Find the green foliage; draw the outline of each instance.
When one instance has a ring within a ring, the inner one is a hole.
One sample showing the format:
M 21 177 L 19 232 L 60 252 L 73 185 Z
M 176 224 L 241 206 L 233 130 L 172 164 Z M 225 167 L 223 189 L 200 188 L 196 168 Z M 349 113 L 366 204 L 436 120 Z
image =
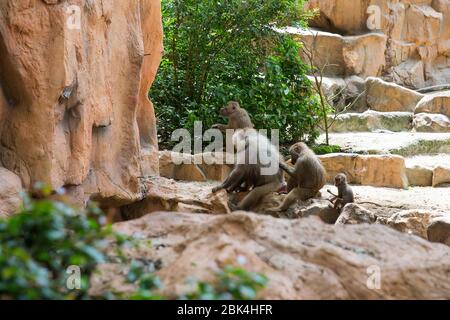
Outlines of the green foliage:
M 267 285 L 267 277 L 258 273 L 249 272 L 241 268 L 229 266 L 227 266 L 217 274 L 217 279 L 216 283 L 211 284 L 203 282 L 196 283 L 197 287 L 197 290 L 187 295 L 179 298 L 181 299 L 196 300 L 249 300 L 256 299 L 257 293 Z
M 21 212 L 7 219 L 0 219 L 0 299 L 20 299 L 24 300 L 37 299 L 118 299 L 153 300 L 166 298 L 156 293 L 163 285 L 155 273 L 161 266 L 161 261 L 137 260 L 130 260 L 124 256 L 122 249 L 132 246 L 138 247 L 141 243 L 113 232 L 110 226 L 105 224 L 104 214 L 94 205 L 89 205 L 86 210 L 76 209 L 67 204 L 63 196 L 51 197 L 52 189 L 42 185 L 39 189 L 39 200 L 24 194 L 24 204 Z M 217 275 L 217 280 L 214 284 L 198 283 L 198 290 L 184 298 L 195 299 L 254 299 L 258 291 L 266 285 L 267 279 L 262 275 L 248 272 L 239 268 L 227 267 Z M 91 278 L 99 263 L 110 262 L 130 265 L 125 281 L 136 286 L 136 292 L 130 295 L 119 292 L 106 292 L 101 296 L 89 296 Z M 80 267 L 81 288 L 72 290 L 66 285 L 69 275 L 67 271 L 69 266 L 76 266 Z M 144 245 L 152 245 L 148 241 L 144 241 Z
M 138 288 L 137 292 L 129 297 L 127 298 L 134 300 L 159 300 L 163 299 L 163 297 L 153 292 L 163 287 L 160 280 L 154 273 L 155 269 L 155 265 L 152 263 L 149 264 L 143 261 L 133 260 L 131 264 L 130 269 L 127 276 L 127 281 L 130 283 L 137 284 Z
M 311 90 L 311 84 L 305 75 L 309 69 L 299 58 L 300 45 L 287 34 L 276 31 L 273 27 L 296 26 L 305 26 L 306 14 L 303 10 L 303 0 L 246 0 L 211 1 L 207 0 L 162 0 L 166 53 L 161 64 L 159 74 L 150 92 L 151 98 L 155 103 L 158 120 L 160 145 L 167 148 L 172 146 L 170 139 L 173 130 L 180 128 L 192 129 L 195 121 L 202 121 L 204 131 L 216 123 L 224 123 L 218 114 L 219 108 L 231 100 L 236 100 L 249 111 L 256 128 L 280 129 L 280 142 L 313 141 L 317 136 L 316 126 L 319 111 L 318 104 Z
M 20 213 L 8 219 L 0 219 L 0 298 L 25 299 L 83 299 L 88 298 L 87 292 L 89 288 L 90 276 L 97 264 L 105 261 L 106 237 L 112 234 L 110 228 L 103 228 L 101 222 L 104 218 L 100 210 L 94 206 L 90 206 L 85 210 L 74 209 L 63 202 L 46 199 L 34 201 L 27 196 L 24 199 L 24 206 Z M 80 266 L 81 272 L 81 290 L 70 291 L 66 285 L 68 275 L 65 270 L 72 265 Z M 40 190 L 44 196 L 48 196 L 50 191 L 47 187 Z
M 323 144 L 319 145 L 316 145 L 312 147 L 313 150 L 316 154 L 321 155 L 333 153 L 337 153 L 341 152 L 341 147 L 337 145 L 332 145 Z

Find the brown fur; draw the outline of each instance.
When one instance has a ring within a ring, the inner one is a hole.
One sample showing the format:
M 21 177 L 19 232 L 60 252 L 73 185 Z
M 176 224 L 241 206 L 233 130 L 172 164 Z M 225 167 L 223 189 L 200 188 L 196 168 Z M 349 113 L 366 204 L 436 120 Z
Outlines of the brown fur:
M 258 155 L 249 155 L 249 150 L 256 150 L 256 152 L 265 152 L 270 149 L 270 160 L 278 163 L 280 156 L 277 151 L 267 138 L 255 132 L 248 134 L 241 134 L 242 130 L 239 131 L 233 136 L 233 140 L 237 148 L 237 155 L 236 163 L 233 170 L 224 182 L 213 189 L 213 193 L 223 189 L 234 191 L 241 187 L 244 182 L 245 188 L 254 187 L 238 205 L 229 202 L 229 206 L 231 210 L 248 210 L 255 206 L 262 198 L 271 192 L 275 192 L 279 188 L 283 181 L 283 173 L 278 168 L 277 172 L 271 175 L 265 175 L 261 173 L 264 166 L 260 161 Z M 258 160 L 256 164 L 252 164 L 248 160 L 252 156 L 256 157 Z
M 281 205 L 272 211 L 283 211 L 288 209 L 291 204 L 297 200 L 301 200 L 303 201 L 315 197 L 326 182 L 326 171 L 318 158 L 315 154 L 306 144 L 300 142 L 293 145 L 289 150 L 294 167 L 289 166 L 281 161 L 280 167 L 289 174 L 288 183 L 288 194 Z
M 246 110 L 240 107 L 239 102 L 231 101 L 224 107 L 220 111 L 220 115 L 221 115 L 229 119 L 228 123 L 227 125 L 221 124 L 216 124 L 211 128 L 215 128 L 224 131 L 228 129 L 235 129 L 233 130 L 241 129 L 252 128 L 254 127 L 248 114 Z
M 332 202 L 332 207 L 340 212 L 342 211 L 346 204 L 350 203 L 354 203 L 354 194 L 351 188 L 348 184 L 346 175 L 342 173 L 338 173 L 335 178 L 335 185 L 338 190 L 338 194 L 336 195 L 329 190 L 327 191 L 334 197 L 328 201 Z

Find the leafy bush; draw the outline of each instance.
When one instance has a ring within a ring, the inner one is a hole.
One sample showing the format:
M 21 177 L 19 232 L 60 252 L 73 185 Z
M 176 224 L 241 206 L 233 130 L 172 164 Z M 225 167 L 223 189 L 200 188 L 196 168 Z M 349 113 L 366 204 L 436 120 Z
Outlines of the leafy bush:
M 170 148 L 173 144 L 170 140 L 173 130 L 180 128 L 192 129 L 195 121 L 202 121 L 204 130 L 210 128 L 212 124 L 225 121 L 218 115 L 219 108 L 231 100 L 236 100 L 249 111 L 256 128 L 280 129 L 280 139 L 283 144 L 301 140 L 312 142 L 317 137 L 316 124 L 319 120 L 318 115 L 319 109 L 316 99 L 311 90 L 311 83 L 305 75 L 309 68 L 300 60 L 300 45 L 287 34 L 275 30 L 275 26 L 279 28 L 290 25 L 303 27 L 308 17 L 303 10 L 303 0 L 249 0 L 245 1 L 237 0 L 218 1 L 200 0 L 162 0 L 166 53 L 161 64 L 159 74 L 150 92 L 151 99 L 155 102 L 160 143 L 162 147 Z
M 131 260 L 125 257 L 121 250 L 131 245 L 140 246 L 134 240 L 113 232 L 110 226 L 105 225 L 105 216 L 96 206 L 91 205 L 85 210 L 77 209 L 68 205 L 63 197 L 49 197 L 52 191 L 44 186 L 39 192 L 39 199 L 32 199 L 29 195 L 24 196 L 24 205 L 22 211 L 7 219 L 0 219 L 0 299 L 109 299 L 153 300 L 167 298 L 155 293 L 163 286 L 154 272 L 161 267 L 161 261 Z M 239 268 L 228 267 L 218 274 L 217 282 L 213 284 L 198 283 L 198 291 L 185 297 L 191 299 L 255 299 L 258 290 L 266 285 L 267 279 L 262 275 L 248 272 Z M 91 278 L 99 263 L 112 262 L 130 265 L 125 281 L 136 286 L 136 292 L 131 295 L 119 292 L 105 292 L 100 296 L 89 296 Z M 69 266 L 76 266 L 80 267 L 81 287 L 74 290 L 68 289 L 67 282 L 69 275 L 67 271 Z M 112 240 L 116 244 L 111 247 Z M 144 245 L 152 245 L 146 241 Z
M 197 290 L 187 295 L 179 298 L 181 299 L 196 300 L 251 300 L 256 298 L 258 291 L 267 286 L 267 277 L 261 274 L 250 272 L 238 267 L 227 266 L 217 274 L 217 282 L 212 284 L 201 282 L 197 282 Z
M 333 153 L 337 153 L 341 152 L 341 147 L 337 145 L 332 145 L 323 144 L 319 145 L 316 145 L 312 147 L 313 150 L 316 154 L 321 155 Z
M 137 284 L 138 288 L 137 292 L 129 297 L 127 298 L 134 300 L 160 300 L 164 298 L 162 296 L 155 293 L 155 290 L 162 288 L 162 284 L 160 280 L 154 273 L 156 267 L 153 262 L 149 264 L 138 260 L 134 260 L 131 264 L 130 269 L 127 276 L 127 281 L 130 283 Z
M 20 213 L 8 219 L 0 219 L 0 298 L 27 299 L 84 299 L 88 297 L 89 282 L 91 274 L 98 263 L 105 261 L 106 237 L 113 235 L 109 228 L 102 228 L 103 215 L 99 209 L 91 205 L 85 210 L 77 210 L 60 201 L 56 201 L 45 198 L 51 192 L 47 189 L 41 189 L 45 199 L 39 200 L 32 200 L 25 195 L 23 208 Z M 68 289 L 66 283 L 68 275 L 65 270 L 73 264 L 81 268 L 81 289 L 73 291 Z

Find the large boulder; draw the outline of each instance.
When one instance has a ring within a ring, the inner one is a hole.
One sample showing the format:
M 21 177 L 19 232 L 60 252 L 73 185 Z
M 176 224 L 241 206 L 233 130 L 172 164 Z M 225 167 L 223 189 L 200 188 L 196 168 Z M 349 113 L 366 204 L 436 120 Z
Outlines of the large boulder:
M 260 299 L 450 299 L 450 284 L 448 280 L 450 269 L 450 248 L 439 244 L 433 244 L 417 237 L 411 237 L 380 225 L 361 225 L 336 227 L 324 224 L 314 219 L 287 220 L 240 212 L 218 216 L 160 212 L 148 215 L 138 220 L 116 224 L 113 229 L 127 235 L 136 235 L 146 246 L 144 250 L 138 248 L 127 250 L 127 257 L 150 261 L 158 261 L 159 269 L 155 272 L 164 285 L 161 293 L 170 297 L 182 295 L 195 289 L 189 279 L 210 282 L 216 280 L 216 272 L 229 264 L 251 271 L 265 274 L 268 278 L 268 286 L 258 294 Z M 131 289 L 116 280 L 123 275 L 123 265 L 111 263 L 102 267 L 93 282 L 92 293 L 100 293 L 106 290 L 122 291 Z M 148 247 L 149 239 L 152 245 Z
M 346 173 L 349 183 L 381 187 L 404 188 L 408 188 L 408 181 L 406 173 L 405 161 L 403 157 L 394 155 L 364 155 L 339 153 L 340 154 L 330 154 L 319 157 L 327 172 L 327 181 L 333 182 L 335 176 L 339 173 Z
M 450 118 L 450 91 L 444 91 L 446 92 L 441 92 L 433 94 L 426 95 L 417 105 L 415 109 L 415 113 L 424 113 L 443 114 Z
M 435 167 L 433 171 L 433 177 L 432 186 L 435 187 L 439 186 L 443 184 L 450 184 L 450 166 L 445 166 L 441 165 L 436 167 Z M 449 155 L 449 159 L 450 161 L 450 157 Z
M 350 152 L 360 154 L 378 154 L 382 155 L 391 154 L 401 155 L 406 157 L 413 156 L 431 154 L 439 154 L 450 153 L 450 132 L 441 133 L 421 132 L 392 132 L 379 130 L 375 132 L 355 132 L 329 133 L 329 143 L 340 146 L 346 152 Z M 318 141 L 325 144 L 325 134 L 320 134 Z
M 341 225 L 352 224 L 350 225 L 359 224 L 371 224 L 377 222 L 377 217 L 375 214 L 359 205 L 355 203 L 350 203 L 345 206 L 342 211 L 335 224 L 337 225 Z
M 21 192 L 23 191 L 22 187 L 22 183 L 19 177 L 15 174 L 8 170 L 4 168 L 0 167 L 0 217 L 5 217 L 9 216 L 13 214 L 18 210 L 22 203 Z
M 433 170 L 429 168 L 418 165 L 413 165 L 415 166 L 407 167 L 406 170 L 408 181 L 410 186 L 414 186 L 425 187 L 432 186 L 433 178 Z
M 427 237 L 429 241 L 433 242 L 442 243 L 446 244 L 450 246 L 450 214 L 445 217 L 441 217 L 433 218 L 430 222 L 427 227 Z
M 424 73 L 425 66 L 423 61 L 416 59 L 409 59 L 393 67 L 388 71 L 388 75 L 383 76 L 385 79 L 395 83 L 403 85 L 407 87 L 416 88 L 421 88 L 426 86 L 426 81 Z M 407 51 L 415 52 L 416 46 L 407 46 Z M 402 49 L 405 50 L 405 48 Z
M 299 217 L 303 218 L 312 217 L 317 217 L 324 222 L 328 224 L 335 224 L 340 215 L 340 212 L 332 207 L 328 201 L 314 201 L 312 204 L 304 208 L 300 211 Z
M 385 221 L 385 224 L 401 232 L 415 235 L 433 242 L 438 242 L 450 245 L 450 213 L 425 210 L 405 210 L 394 214 Z
M 413 127 L 416 132 L 450 132 L 450 119 L 446 115 L 440 114 L 422 113 L 414 114 Z
M 384 35 L 373 33 L 356 36 L 343 36 L 331 33 L 319 31 L 305 31 L 297 29 L 288 29 L 289 32 L 294 34 L 304 45 L 307 49 L 314 51 L 314 65 L 323 71 L 323 76 L 340 76 L 344 77 L 356 75 L 365 78 L 371 76 L 380 76 L 386 62 L 384 53 L 387 39 Z M 310 63 L 306 54 L 304 60 Z
M 416 92 L 393 83 L 386 82 L 377 78 L 368 78 L 366 81 L 366 98 L 368 107 L 374 110 L 379 111 L 386 112 L 399 111 L 414 112 L 417 104 L 423 97 L 423 95 Z
M 210 183 L 190 182 L 181 182 L 161 177 L 154 177 L 143 180 L 146 191 L 145 197 L 140 201 L 121 207 L 121 218 L 125 220 L 136 219 L 153 212 L 158 211 L 188 212 L 191 213 L 216 214 L 224 214 L 230 212 L 227 204 L 228 198 L 226 191 L 223 190 L 216 193 L 212 193 L 212 189 L 215 185 Z
M 148 91 L 155 77 L 162 53 L 162 28 L 160 0 L 136 1 L 115 1 L 111 0 L 95 1 L 55 1 L 1 0 L 0 5 L 0 85 L 4 98 L 0 98 L 0 120 L 1 134 L 0 159 L 4 167 L 16 173 L 28 189 L 36 181 L 44 182 L 56 189 L 64 186 L 69 189 L 78 188 L 85 198 L 92 198 L 105 205 L 121 205 L 138 200 L 142 194 L 141 177 L 158 173 L 158 163 L 156 121 L 152 105 L 148 99 Z
M 344 79 L 336 77 L 322 77 L 322 82 L 321 86 L 324 94 L 328 97 L 329 100 L 338 111 L 342 110 L 360 112 L 367 110 L 365 92 L 365 80 L 357 76 L 351 76 Z M 314 82 L 315 80 L 313 76 L 308 76 L 309 79 Z

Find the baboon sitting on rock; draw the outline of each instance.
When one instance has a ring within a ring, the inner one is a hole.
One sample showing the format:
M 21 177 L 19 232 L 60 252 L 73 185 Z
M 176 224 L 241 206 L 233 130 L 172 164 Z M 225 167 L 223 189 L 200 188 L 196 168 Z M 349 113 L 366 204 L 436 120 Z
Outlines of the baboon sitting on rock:
M 303 142 L 300 142 L 293 145 L 289 150 L 293 167 L 290 166 L 283 162 L 280 162 L 280 166 L 289 176 L 287 184 L 287 188 L 288 194 L 280 206 L 274 209 L 270 210 L 275 212 L 287 210 L 295 201 L 299 200 L 304 201 L 317 196 L 320 190 L 322 189 L 326 182 L 326 171 L 318 158 L 312 150 Z

